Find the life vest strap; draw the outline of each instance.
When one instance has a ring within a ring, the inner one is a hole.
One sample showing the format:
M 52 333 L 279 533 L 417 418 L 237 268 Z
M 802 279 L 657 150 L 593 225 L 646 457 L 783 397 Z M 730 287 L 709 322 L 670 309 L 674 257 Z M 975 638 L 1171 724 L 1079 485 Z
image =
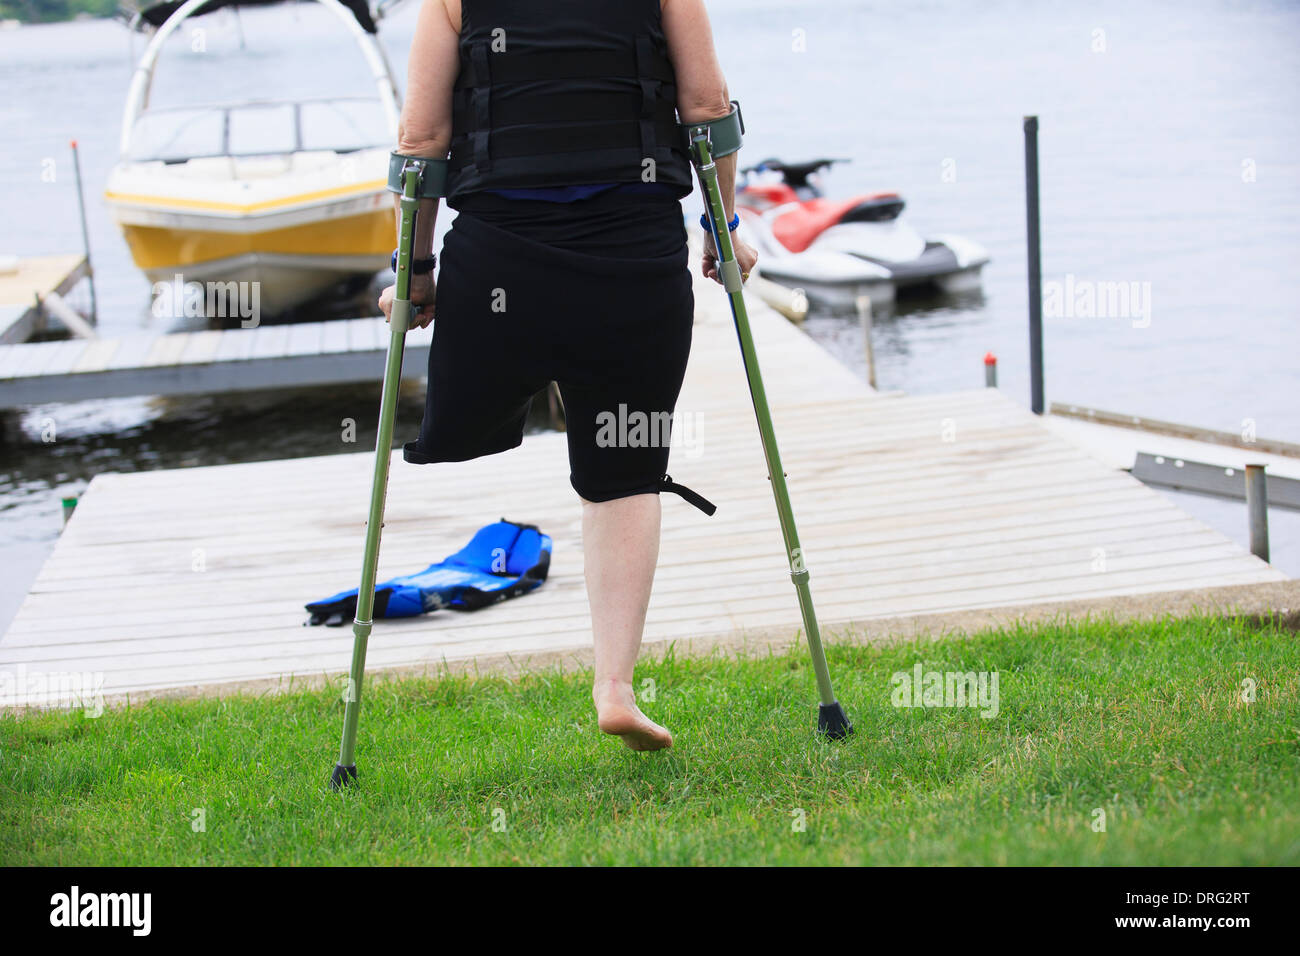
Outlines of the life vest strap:
M 669 59 L 654 53 L 653 48 L 633 59 L 623 50 L 588 50 L 530 51 L 497 58 L 492 69 L 491 82 L 512 83 L 612 77 L 632 78 L 644 75 L 672 84 L 676 79 Z M 461 74 L 452 88 L 459 91 L 477 85 L 477 79 Z M 476 41 L 486 48 L 488 41 Z

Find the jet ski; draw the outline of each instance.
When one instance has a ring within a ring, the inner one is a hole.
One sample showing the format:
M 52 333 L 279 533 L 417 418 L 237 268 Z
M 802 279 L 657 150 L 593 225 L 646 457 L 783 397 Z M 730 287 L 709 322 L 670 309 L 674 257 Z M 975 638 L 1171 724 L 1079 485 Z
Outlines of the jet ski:
M 976 242 L 946 234 L 926 239 L 899 218 L 906 204 L 896 192 L 880 192 L 841 199 L 826 198 L 821 187 L 821 172 L 848 160 L 825 158 L 792 164 L 773 158 L 741 170 L 742 178 L 736 196 L 737 210 L 745 227 L 745 237 L 759 252 L 758 274 L 787 288 L 803 290 L 811 306 L 835 313 L 855 312 L 858 296 L 868 296 L 873 305 L 892 302 L 898 289 L 929 284 L 949 293 L 979 288 L 981 270 L 990 257 Z
M 466 546 L 456 553 L 413 574 L 397 577 L 376 585 L 374 611 L 375 619 L 415 616 L 442 609 L 476 610 L 498 601 L 524 594 L 540 586 L 547 579 L 553 540 L 533 525 L 503 520 L 480 529 Z M 356 612 L 358 589 L 354 588 L 305 605 L 312 625 L 340 626 L 352 620 Z

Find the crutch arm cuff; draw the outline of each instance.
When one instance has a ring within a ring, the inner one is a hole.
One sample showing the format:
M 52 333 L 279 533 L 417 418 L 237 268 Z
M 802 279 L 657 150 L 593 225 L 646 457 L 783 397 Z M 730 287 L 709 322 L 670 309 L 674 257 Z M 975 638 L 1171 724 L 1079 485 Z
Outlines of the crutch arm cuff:
M 732 100 L 730 113 L 722 118 L 679 125 L 688 143 L 695 130 L 706 127 L 712 158 L 717 159 L 738 151 L 743 143 L 744 125 L 738 101 Z
M 409 160 L 416 160 L 424 164 L 420 182 L 418 198 L 439 198 L 446 195 L 447 172 L 449 163 L 447 158 L 437 158 L 413 156 L 394 151 L 390 155 L 387 182 L 387 190 L 399 194 L 404 193 L 403 172 Z

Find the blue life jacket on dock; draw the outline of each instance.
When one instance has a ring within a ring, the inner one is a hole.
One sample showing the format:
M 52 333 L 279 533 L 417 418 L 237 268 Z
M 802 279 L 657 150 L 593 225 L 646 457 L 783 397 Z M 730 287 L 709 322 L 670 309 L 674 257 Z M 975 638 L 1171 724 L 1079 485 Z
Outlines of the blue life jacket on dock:
M 397 577 L 375 586 L 374 619 L 413 616 L 440 609 L 475 610 L 501 600 L 520 595 L 539 587 L 548 575 L 553 540 L 533 525 L 515 523 L 504 519 L 479 530 L 463 549 L 415 574 Z M 354 588 L 306 605 L 311 625 L 341 626 L 355 617 L 358 589 Z

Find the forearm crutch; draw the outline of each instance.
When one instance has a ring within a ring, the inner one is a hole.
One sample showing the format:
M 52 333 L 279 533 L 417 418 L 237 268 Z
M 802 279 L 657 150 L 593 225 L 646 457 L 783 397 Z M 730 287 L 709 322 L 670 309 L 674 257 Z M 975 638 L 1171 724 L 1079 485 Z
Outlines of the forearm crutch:
M 805 565 L 742 292 L 743 280 L 728 229 L 714 160 L 740 149 L 743 127 L 738 104 L 733 100 L 731 113 L 723 119 L 685 126 L 692 161 L 698 175 L 705 202 L 707 218 L 718 255 L 718 271 L 730 303 L 786 549 L 792 580 L 796 590 L 819 691 L 818 731 L 833 739 L 843 739 L 853 731 L 842 705 L 835 699 L 809 586 L 809 573 Z
M 353 628 L 354 647 L 345 697 L 345 713 L 339 758 L 330 779 L 334 790 L 356 783 L 355 749 L 368 640 L 373 626 L 374 592 L 392 449 L 392 440 L 402 368 L 405 337 L 411 317 L 410 284 L 417 210 L 421 199 L 441 197 L 445 191 L 447 160 L 404 156 L 394 152 L 389 160 L 388 190 L 401 194 L 399 232 L 394 299 L 390 319 L 390 335 L 383 383 L 362 568 Z

